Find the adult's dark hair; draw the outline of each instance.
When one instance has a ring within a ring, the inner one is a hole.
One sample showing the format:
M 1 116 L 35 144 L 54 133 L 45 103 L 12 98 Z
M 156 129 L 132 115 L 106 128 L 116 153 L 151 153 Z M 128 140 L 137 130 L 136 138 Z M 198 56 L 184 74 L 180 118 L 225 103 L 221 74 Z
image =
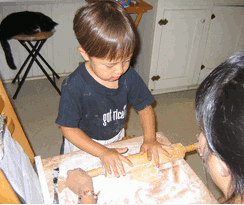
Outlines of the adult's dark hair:
M 90 57 L 105 58 L 112 60 L 119 58 L 123 59 L 129 57 L 133 54 L 136 43 L 137 33 L 133 20 L 124 7 L 117 2 L 113 1 L 99 1 L 89 5 L 78 10 L 74 18 L 73 23 L 73 29 L 75 33 L 77 39 L 81 46 L 86 52 Z
M 196 108 L 196 115 L 198 123 L 206 138 L 210 151 L 214 152 L 221 160 L 225 162 L 231 172 L 233 193 L 232 197 L 239 194 L 243 197 L 244 183 L 244 53 L 239 53 L 232 56 L 213 70 L 201 84 L 197 90 L 196 95 L 196 100 L 195 104 Z

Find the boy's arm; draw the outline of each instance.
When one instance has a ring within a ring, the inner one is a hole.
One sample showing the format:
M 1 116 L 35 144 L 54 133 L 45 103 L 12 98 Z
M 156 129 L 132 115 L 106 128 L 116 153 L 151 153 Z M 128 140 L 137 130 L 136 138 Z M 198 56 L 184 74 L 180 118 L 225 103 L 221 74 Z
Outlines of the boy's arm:
M 151 105 L 146 108 L 138 112 L 139 114 L 140 121 L 143 129 L 143 132 L 144 140 L 140 150 L 140 154 L 147 152 L 148 161 L 152 159 L 152 154 L 153 154 L 156 165 L 159 166 L 159 153 L 162 153 L 170 157 L 171 157 L 171 153 L 170 155 L 164 148 L 171 149 L 175 149 L 171 146 L 165 145 L 159 143 L 156 139 L 155 122 L 155 118 L 154 111 Z
M 123 175 L 125 175 L 124 167 L 123 166 L 122 161 L 126 162 L 128 165 L 133 166 L 132 162 L 122 155 L 121 154 L 126 152 L 128 148 L 118 149 L 110 149 L 94 141 L 81 130 L 82 129 L 76 128 L 72 128 L 60 126 L 63 135 L 73 144 L 82 150 L 88 153 L 100 158 L 104 165 L 106 170 L 109 174 L 112 174 L 111 167 L 116 177 L 117 176 L 118 178 L 120 175 L 117 168 L 118 167 Z

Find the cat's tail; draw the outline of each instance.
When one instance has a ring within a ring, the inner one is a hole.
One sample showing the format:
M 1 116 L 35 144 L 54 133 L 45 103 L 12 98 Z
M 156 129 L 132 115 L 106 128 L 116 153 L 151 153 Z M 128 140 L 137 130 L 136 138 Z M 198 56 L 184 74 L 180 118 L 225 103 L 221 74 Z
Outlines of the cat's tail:
M 7 40 L 1 40 L 1 44 L 4 51 L 6 60 L 8 65 L 12 70 L 16 70 L 17 68 L 15 65 L 11 50 L 10 45 Z

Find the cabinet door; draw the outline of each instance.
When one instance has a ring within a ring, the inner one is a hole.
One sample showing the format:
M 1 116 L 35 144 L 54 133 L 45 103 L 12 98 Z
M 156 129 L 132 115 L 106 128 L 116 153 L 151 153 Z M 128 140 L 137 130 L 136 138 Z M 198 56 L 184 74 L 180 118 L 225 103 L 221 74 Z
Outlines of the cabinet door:
M 199 55 L 201 50 L 199 46 L 204 46 L 203 37 L 206 41 L 206 33 L 204 29 L 207 10 L 201 9 L 165 9 L 161 18 L 168 21 L 165 25 L 159 26 L 157 25 L 158 29 L 154 32 L 160 32 L 160 35 L 156 34 L 157 37 L 153 40 L 159 45 L 153 46 L 159 48 L 153 50 L 153 55 L 158 55 L 153 57 L 156 61 L 153 66 L 152 63 L 149 81 L 149 87 L 154 94 L 170 91 L 174 91 L 186 89 L 193 84 L 193 76 L 197 76 L 197 80 L 199 75 L 193 74 L 196 72 L 200 73 L 201 62 L 203 53 Z
M 213 12 L 213 16 L 211 22 L 205 50 L 204 54 L 203 63 L 205 67 L 201 72 L 198 83 L 200 84 L 205 77 L 216 67 L 223 61 L 227 58 L 232 55 L 236 52 L 243 50 L 244 46 L 244 7 L 239 5 L 240 6 L 234 6 L 228 5 L 230 6 L 214 6 Z

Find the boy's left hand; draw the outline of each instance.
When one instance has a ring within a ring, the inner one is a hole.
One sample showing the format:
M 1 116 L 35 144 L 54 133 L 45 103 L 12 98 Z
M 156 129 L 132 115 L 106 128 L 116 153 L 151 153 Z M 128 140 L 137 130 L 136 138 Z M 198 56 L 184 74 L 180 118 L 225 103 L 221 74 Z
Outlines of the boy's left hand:
M 140 150 L 140 154 L 145 154 L 143 153 L 147 152 L 147 156 L 148 160 L 152 161 L 152 155 L 154 156 L 154 160 L 157 167 L 159 167 L 159 153 L 165 154 L 166 156 L 171 157 L 173 156 L 164 149 L 174 149 L 174 147 L 170 145 L 166 145 L 162 144 L 155 140 L 151 141 L 145 142 L 144 140 L 144 142 L 141 146 Z

